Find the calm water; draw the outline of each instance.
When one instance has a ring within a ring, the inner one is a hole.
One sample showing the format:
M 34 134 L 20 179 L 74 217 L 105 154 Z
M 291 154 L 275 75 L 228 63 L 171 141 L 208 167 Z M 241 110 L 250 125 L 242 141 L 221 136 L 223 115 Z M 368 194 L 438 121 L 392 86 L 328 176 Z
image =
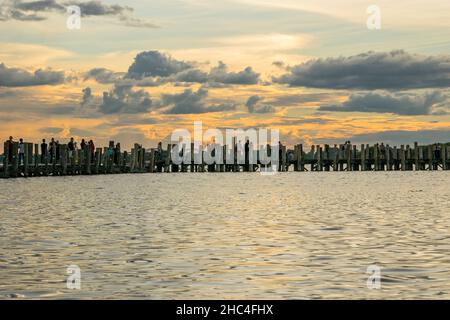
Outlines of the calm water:
M 269 299 L 358 298 L 450 298 L 450 172 L 435 172 L 345 173 L 291 173 L 268 177 L 257 174 L 159 174 L 44 178 L 0 180 L 0 297 L 33 299 L 100 298 L 190 299 L 235 298 Z M 67 266 L 74 264 L 81 268 L 81 290 L 66 289 Z M 381 266 L 381 290 L 369 290 L 366 285 L 368 265 Z

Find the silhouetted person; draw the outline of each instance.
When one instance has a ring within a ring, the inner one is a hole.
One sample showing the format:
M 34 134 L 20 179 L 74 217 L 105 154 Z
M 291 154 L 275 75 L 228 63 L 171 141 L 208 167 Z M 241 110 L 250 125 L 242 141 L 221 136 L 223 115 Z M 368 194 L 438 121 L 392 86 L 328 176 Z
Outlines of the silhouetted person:
M 434 151 L 434 155 L 436 160 L 440 160 L 441 158 L 441 148 L 439 144 L 435 144 Z
M 279 163 L 278 167 L 278 171 L 281 171 L 282 167 L 282 157 L 283 153 L 282 148 L 283 146 L 279 140 L 279 160 L 278 158 Z
M 75 138 L 71 137 L 69 142 L 67 146 L 68 148 L 68 154 L 69 160 L 70 162 L 73 158 L 75 153 L 75 144 L 74 139 Z
M 22 138 L 20 138 L 19 141 L 18 149 L 19 155 L 19 165 L 22 164 L 24 164 L 24 158 L 25 150 L 25 146 Z
M 56 150 L 56 143 L 54 139 L 55 138 L 51 138 L 51 142 L 49 144 L 50 161 L 52 164 L 54 161 L 54 150 Z
M 93 140 L 89 140 L 89 151 L 91 154 L 91 162 L 94 162 L 95 152 L 95 146 Z M 112 147 L 111 149 L 113 149 Z
M 386 154 L 386 149 L 384 145 L 384 143 L 381 143 L 380 147 L 381 159 L 384 159 Z
M 163 164 L 163 155 L 162 142 L 159 142 L 158 145 L 156 152 L 155 159 L 156 157 L 156 161 L 157 170 L 158 172 L 162 172 Z
M 249 140 L 247 140 L 244 146 L 245 156 L 245 171 L 249 171 Z
M 41 163 L 44 163 L 47 158 L 47 152 L 48 152 L 47 148 L 47 144 L 45 139 L 43 139 L 41 145 Z
M 119 159 L 120 149 L 120 145 L 121 144 L 117 143 L 114 149 L 114 162 L 115 164 L 119 164 Z
M 86 143 L 84 139 L 83 138 L 80 144 L 80 147 L 82 151 L 84 151 L 86 146 Z

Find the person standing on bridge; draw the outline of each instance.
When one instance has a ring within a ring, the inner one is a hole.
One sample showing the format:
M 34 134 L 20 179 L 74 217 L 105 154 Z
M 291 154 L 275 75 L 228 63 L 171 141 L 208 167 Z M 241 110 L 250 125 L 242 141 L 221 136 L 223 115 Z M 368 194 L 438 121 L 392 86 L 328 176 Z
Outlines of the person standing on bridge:
M 18 152 L 19 150 L 19 165 L 22 164 L 24 164 L 24 158 L 25 150 L 25 146 L 22 138 L 20 138 L 19 141 Z
M 91 154 L 91 162 L 94 163 L 95 151 L 95 146 L 93 140 L 90 140 L 89 143 L 89 149 L 90 147 L 89 151 Z
M 80 145 L 80 149 L 81 147 L 82 152 L 84 152 L 86 145 L 85 139 L 82 139 Z
M 279 151 L 278 149 L 279 153 L 278 166 L 278 171 L 281 172 L 282 167 L 283 163 L 282 165 L 283 160 L 282 162 L 283 151 L 282 148 L 283 150 L 283 146 L 280 140 L 279 142 Z
M 46 139 L 42 139 L 41 148 L 41 163 L 45 163 L 45 159 L 47 159 L 47 146 Z
M 71 161 L 72 160 L 74 156 L 75 150 L 74 138 L 72 137 L 71 137 L 69 142 L 67 146 L 68 146 L 68 153 L 69 161 Z
M 53 163 L 54 159 L 54 150 L 56 150 L 56 143 L 54 139 L 55 138 L 51 138 L 51 142 L 49 144 L 50 159 L 50 163 Z

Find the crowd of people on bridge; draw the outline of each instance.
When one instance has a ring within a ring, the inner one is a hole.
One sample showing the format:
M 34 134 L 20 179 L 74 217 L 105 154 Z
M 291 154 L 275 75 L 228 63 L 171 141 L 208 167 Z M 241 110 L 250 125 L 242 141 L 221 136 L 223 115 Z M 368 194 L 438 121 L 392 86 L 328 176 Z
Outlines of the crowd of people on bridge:
M 41 155 L 40 160 L 43 164 L 48 160 L 51 164 L 55 161 L 59 161 L 61 156 L 60 147 L 60 142 L 52 137 L 49 143 L 47 143 L 46 139 L 42 139 L 40 146 Z M 8 153 L 4 155 L 7 157 L 9 163 L 12 163 L 14 156 L 18 156 L 18 161 L 19 165 L 24 164 L 25 154 L 25 144 L 23 138 L 19 138 L 18 146 L 17 155 L 14 155 L 14 150 L 13 146 L 15 142 L 11 135 L 6 142 Z M 78 145 L 74 138 L 72 137 L 67 144 L 68 156 L 68 160 L 71 161 L 77 155 Z M 95 145 L 92 139 L 87 142 L 85 139 L 81 139 L 80 146 L 80 150 L 86 150 L 87 147 L 91 155 L 91 159 L 94 159 L 95 151 L 96 150 Z

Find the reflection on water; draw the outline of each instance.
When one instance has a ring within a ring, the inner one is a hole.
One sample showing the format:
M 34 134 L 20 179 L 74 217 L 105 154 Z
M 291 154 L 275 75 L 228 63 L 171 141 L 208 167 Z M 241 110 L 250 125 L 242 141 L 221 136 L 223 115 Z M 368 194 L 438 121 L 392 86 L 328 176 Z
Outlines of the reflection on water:
M 269 176 L 227 173 L 209 174 L 158 174 L 44 178 L 0 180 L 0 298 L 66 298 L 225 299 L 396 298 L 450 298 L 450 188 L 450 172 L 412 172 L 344 173 L 292 173 Z M 66 267 L 77 264 L 81 269 L 81 290 L 66 289 Z M 366 286 L 368 265 L 381 266 L 381 290 L 369 290 Z

